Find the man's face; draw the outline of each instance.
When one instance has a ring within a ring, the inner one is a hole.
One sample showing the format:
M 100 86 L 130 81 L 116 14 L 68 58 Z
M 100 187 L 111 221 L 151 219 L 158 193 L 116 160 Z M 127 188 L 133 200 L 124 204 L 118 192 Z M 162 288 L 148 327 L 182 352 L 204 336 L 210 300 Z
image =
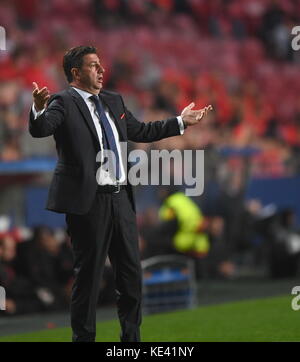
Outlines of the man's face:
M 82 89 L 94 94 L 98 94 L 103 86 L 103 77 L 104 69 L 101 64 L 99 58 L 96 54 L 88 54 L 83 57 L 83 64 L 81 68 L 77 70 L 77 74 L 75 80 L 76 85 Z

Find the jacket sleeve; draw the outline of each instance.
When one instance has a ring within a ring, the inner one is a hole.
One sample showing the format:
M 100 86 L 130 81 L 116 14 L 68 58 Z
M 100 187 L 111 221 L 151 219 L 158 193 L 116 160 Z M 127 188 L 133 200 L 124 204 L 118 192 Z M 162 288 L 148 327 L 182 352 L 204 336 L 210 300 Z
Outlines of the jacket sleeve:
M 138 121 L 132 114 L 125 106 L 123 100 L 122 101 L 124 106 L 126 119 L 127 131 L 128 139 L 131 141 L 144 143 L 148 142 L 152 142 L 160 140 L 164 138 L 180 135 L 180 130 L 177 117 L 173 117 L 165 120 L 157 121 L 146 123 Z
M 53 97 L 50 101 L 45 111 L 39 116 L 35 119 L 31 108 L 29 122 L 29 131 L 32 136 L 36 138 L 46 137 L 53 135 L 64 120 L 65 116 L 65 109 L 62 97 Z

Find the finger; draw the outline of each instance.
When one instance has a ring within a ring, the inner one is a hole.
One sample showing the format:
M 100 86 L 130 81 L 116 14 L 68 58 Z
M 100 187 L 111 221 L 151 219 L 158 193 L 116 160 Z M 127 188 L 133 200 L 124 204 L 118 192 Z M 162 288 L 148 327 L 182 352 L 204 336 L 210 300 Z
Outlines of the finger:
M 38 89 L 38 84 L 35 82 L 32 83 L 34 90 Z
M 201 113 L 204 112 L 205 112 L 205 108 L 197 110 L 191 110 L 190 112 L 191 114 L 196 116 Z
M 42 93 L 38 96 L 40 100 L 44 100 L 45 97 L 49 95 L 50 95 L 48 91 L 46 91 Z
M 46 90 L 48 90 L 47 87 L 43 87 L 43 88 L 39 90 L 37 94 L 40 95 L 42 93 Z
M 211 105 L 205 107 L 206 113 L 207 113 L 213 109 Z
M 32 83 L 34 88 L 32 93 L 34 97 L 38 92 L 39 91 L 37 83 L 34 82 Z
M 207 106 L 202 109 L 198 110 L 197 110 L 192 111 L 194 110 L 189 111 L 196 117 L 196 120 L 199 120 L 203 118 L 203 116 L 206 116 L 209 111 L 212 110 L 212 106 L 210 105 L 208 106 Z
M 186 108 L 188 109 L 192 109 L 195 105 L 195 103 L 193 102 L 189 104 Z
M 40 97 L 44 97 L 46 95 L 50 94 L 48 90 L 49 89 L 45 89 L 45 90 L 39 92 L 38 94 Z
M 203 112 L 206 116 L 207 114 L 210 110 L 212 110 L 211 106 L 205 106 L 204 108 L 198 111 L 199 112 Z
M 189 111 L 195 106 L 194 102 L 191 103 L 183 109 L 182 113 L 185 112 L 185 113 Z
M 202 119 L 204 112 L 202 111 L 196 116 L 196 120 L 198 121 Z

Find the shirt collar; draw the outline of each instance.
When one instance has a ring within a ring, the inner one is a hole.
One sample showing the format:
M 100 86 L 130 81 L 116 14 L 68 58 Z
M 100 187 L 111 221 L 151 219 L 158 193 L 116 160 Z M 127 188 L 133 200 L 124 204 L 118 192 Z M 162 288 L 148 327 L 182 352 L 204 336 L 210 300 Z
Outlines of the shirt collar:
M 81 97 L 85 100 L 89 99 L 90 97 L 94 95 L 94 94 L 88 92 L 75 87 L 71 87 L 78 92 Z

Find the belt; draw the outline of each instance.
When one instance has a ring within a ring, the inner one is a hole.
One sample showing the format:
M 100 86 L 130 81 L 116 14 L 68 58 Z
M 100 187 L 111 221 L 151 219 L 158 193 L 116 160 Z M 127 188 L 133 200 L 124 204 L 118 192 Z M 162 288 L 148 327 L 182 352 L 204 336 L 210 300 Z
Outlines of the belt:
M 123 189 L 126 187 L 123 185 L 118 184 L 116 185 L 98 185 L 97 189 L 97 193 L 118 193 Z

